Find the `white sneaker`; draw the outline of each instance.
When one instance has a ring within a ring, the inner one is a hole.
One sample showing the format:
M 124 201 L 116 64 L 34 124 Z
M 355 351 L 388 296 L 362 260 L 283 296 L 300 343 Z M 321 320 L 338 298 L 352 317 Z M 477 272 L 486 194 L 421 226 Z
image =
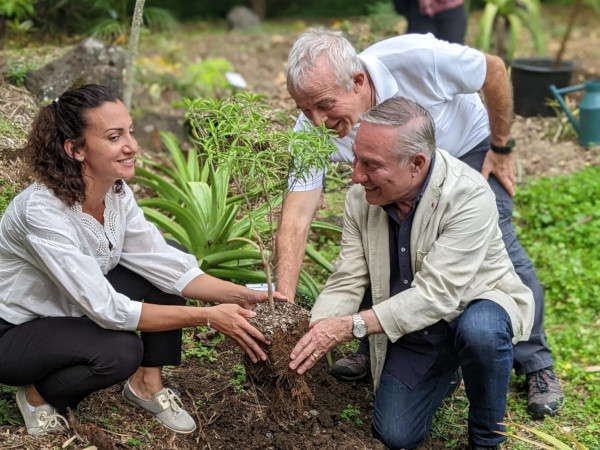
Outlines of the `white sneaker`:
M 52 405 L 46 404 L 35 407 L 35 411 L 30 411 L 26 401 L 26 392 L 25 387 L 17 387 L 16 401 L 27 427 L 27 431 L 30 435 L 37 436 L 52 432 L 61 430 L 69 427 L 67 420 L 61 415 L 56 410 Z
M 150 412 L 166 427 L 178 433 L 185 434 L 192 433 L 196 428 L 196 424 L 192 417 L 182 408 L 182 404 L 180 399 L 171 389 L 165 388 L 156 393 L 153 400 L 145 400 L 137 396 L 131 389 L 127 380 L 122 392 L 123 397 L 131 404 L 138 406 Z

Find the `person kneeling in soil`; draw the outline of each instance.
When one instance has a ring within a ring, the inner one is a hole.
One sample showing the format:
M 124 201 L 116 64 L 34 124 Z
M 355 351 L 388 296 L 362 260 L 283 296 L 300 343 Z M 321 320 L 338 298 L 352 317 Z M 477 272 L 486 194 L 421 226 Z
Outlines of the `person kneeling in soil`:
M 68 424 L 61 414 L 69 407 L 74 408 L 89 394 L 127 379 L 122 393 L 126 401 L 152 412 L 165 427 L 179 433 L 193 433 L 197 424 L 182 408 L 181 400 L 160 382 L 162 365 L 180 365 L 182 327 L 208 325 L 234 339 L 253 361 L 267 359 L 257 340 L 267 344 L 265 337 L 245 320 L 256 314 L 248 309 L 255 303 L 265 301 L 268 295 L 214 278 L 200 271 L 195 257 L 167 244 L 156 227 L 147 221 L 134 199 L 131 189 L 122 181 L 134 176 L 134 162 L 138 147 L 133 134 L 132 121 L 124 105 L 104 86 L 88 85 L 66 93 L 40 111 L 33 124 L 26 149 L 36 181 L 10 203 L 0 223 L 0 383 L 18 386 L 16 400 L 30 435 L 38 435 L 57 430 Z M 184 297 L 221 304 L 203 308 L 187 306 Z
M 361 123 L 353 145 L 354 158 L 353 185 L 346 197 L 340 256 L 333 272 L 312 310 L 312 329 L 299 340 L 291 355 L 290 369 L 302 373 L 314 366 L 316 361 L 341 342 L 370 335 L 371 369 L 376 391 L 373 419 L 375 436 L 391 449 L 415 449 L 426 438 L 436 411 L 458 366 L 462 367 L 466 392 L 469 400 L 469 449 L 495 449 L 506 438 L 494 432 L 504 429 L 498 423 L 503 421 L 508 383 L 513 363 L 513 344 L 528 338 L 533 322 L 534 301 L 531 290 L 522 283 L 515 271 L 503 244 L 493 193 L 483 176 L 436 146 L 433 121 L 426 109 L 411 101 L 400 97 L 386 100 L 360 116 Z M 357 313 L 368 285 L 372 288 L 373 308 Z

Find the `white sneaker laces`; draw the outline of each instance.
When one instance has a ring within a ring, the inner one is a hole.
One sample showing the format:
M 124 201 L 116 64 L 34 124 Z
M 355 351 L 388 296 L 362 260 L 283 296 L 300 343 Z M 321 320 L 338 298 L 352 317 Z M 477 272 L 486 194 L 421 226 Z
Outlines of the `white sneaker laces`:
M 182 409 L 183 405 L 179 397 L 170 389 L 166 389 L 167 395 L 165 396 L 160 395 L 159 401 L 164 409 L 170 408 L 176 413 Z
M 69 425 L 66 419 L 60 414 L 55 412 L 51 414 L 47 414 L 46 412 L 42 412 L 39 417 L 40 427 L 44 432 L 58 428 L 64 423 L 64 425 L 68 430 Z

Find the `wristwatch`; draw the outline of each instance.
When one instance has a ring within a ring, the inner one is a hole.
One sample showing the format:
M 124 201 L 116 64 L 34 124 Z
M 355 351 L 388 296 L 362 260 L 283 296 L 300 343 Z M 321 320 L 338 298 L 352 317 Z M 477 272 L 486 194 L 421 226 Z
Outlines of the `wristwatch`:
M 513 138 L 510 138 L 504 146 L 497 146 L 492 144 L 491 146 L 491 150 L 495 153 L 502 154 L 510 154 L 515 146 L 515 142 Z
M 357 313 L 352 315 L 353 324 L 352 333 L 354 337 L 359 339 L 365 337 L 367 334 L 367 328 L 364 319 Z

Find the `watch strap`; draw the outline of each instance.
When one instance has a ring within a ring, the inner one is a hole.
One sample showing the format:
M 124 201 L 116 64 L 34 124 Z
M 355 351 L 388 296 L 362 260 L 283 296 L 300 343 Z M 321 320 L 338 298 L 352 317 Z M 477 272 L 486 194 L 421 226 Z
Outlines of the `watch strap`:
M 513 138 L 510 138 L 504 146 L 497 146 L 493 144 L 491 144 L 491 149 L 494 153 L 503 154 L 511 154 L 515 145 L 515 142 Z

